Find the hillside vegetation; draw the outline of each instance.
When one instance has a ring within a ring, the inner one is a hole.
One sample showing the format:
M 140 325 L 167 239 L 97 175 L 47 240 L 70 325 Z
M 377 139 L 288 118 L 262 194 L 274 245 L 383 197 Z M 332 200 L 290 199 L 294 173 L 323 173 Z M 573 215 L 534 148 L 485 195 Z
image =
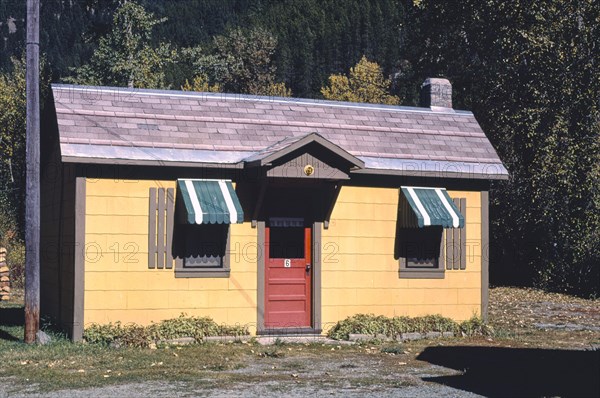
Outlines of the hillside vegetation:
M 424 0 L 343 0 L 195 0 L 165 1 L 84 0 L 42 2 L 41 46 L 51 80 L 142 87 L 195 89 L 318 98 L 324 97 L 417 105 L 419 85 L 427 77 L 447 76 L 454 85 L 454 107 L 473 111 L 511 174 L 510 180 L 491 184 L 491 247 L 483 250 L 490 258 L 492 282 L 535 285 L 545 289 L 598 296 L 600 292 L 600 88 L 599 60 L 600 36 L 600 9 L 593 0 L 549 0 L 535 1 L 467 0 L 459 3 Z M 3 1 L 0 7 L 0 36 L 4 40 L 0 50 L 0 99 L 3 108 L 0 117 L 0 236 L 22 236 L 23 168 L 12 166 L 22 164 L 24 125 L 21 120 L 23 102 L 21 96 L 12 94 L 23 64 L 10 58 L 24 54 L 24 1 Z M 350 91 L 362 57 L 366 65 L 373 65 L 364 91 L 375 94 L 367 98 Z

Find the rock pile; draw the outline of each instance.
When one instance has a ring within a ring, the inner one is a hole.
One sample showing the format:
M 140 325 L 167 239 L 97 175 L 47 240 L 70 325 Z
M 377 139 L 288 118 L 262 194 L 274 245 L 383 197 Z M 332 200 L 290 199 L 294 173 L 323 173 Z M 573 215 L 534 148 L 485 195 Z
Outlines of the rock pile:
M 6 248 L 0 248 L 0 301 L 8 301 L 10 298 L 10 284 L 9 269 L 6 263 Z

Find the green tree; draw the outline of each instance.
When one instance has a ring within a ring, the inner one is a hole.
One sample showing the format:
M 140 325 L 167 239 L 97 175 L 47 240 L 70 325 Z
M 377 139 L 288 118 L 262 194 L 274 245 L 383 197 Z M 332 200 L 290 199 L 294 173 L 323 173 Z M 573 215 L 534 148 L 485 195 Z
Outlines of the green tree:
M 342 101 L 372 103 L 395 105 L 400 103 L 400 99 L 396 96 L 390 94 L 389 89 L 391 85 L 391 81 L 383 76 L 381 68 L 377 63 L 369 61 L 364 55 L 359 62 L 353 67 L 350 70 L 349 76 L 339 75 L 333 75 L 329 77 L 329 85 L 320 89 L 325 99 Z
M 153 28 L 166 20 L 154 18 L 154 14 L 148 12 L 140 5 L 131 1 L 123 3 L 116 11 L 113 17 L 112 29 L 107 35 L 100 38 L 98 47 L 95 51 L 89 63 L 80 67 L 75 70 L 76 74 L 70 81 L 80 84 L 91 85 L 107 85 L 146 88 L 166 88 L 165 70 L 175 60 L 176 54 L 169 43 L 160 43 L 155 46 L 151 45 Z
M 214 37 L 212 48 L 209 49 L 208 54 L 199 54 L 194 63 L 198 75 L 208 79 L 221 87 L 224 92 L 243 93 L 257 95 L 271 95 L 275 94 L 288 96 L 292 93 L 281 83 L 276 83 L 275 78 L 276 68 L 272 62 L 272 58 L 277 46 L 277 39 L 266 30 L 258 28 L 247 31 L 237 28 L 224 35 Z
M 14 231 L 18 230 L 18 220 L 23 210 L 22 205 L 24 198 L 25 154 L 26 99 L 25 64 L 21 59 L 12 58 L 12 72 L 0 75 L 0 119 L 0 181 L 2 185 L 0 189 L 0 235 L 4 235 L 10 230 Z
M 471 0 L 450 4 L 424 0 L 416 10 L 410 40 L 413 45 L 410 52 L 416 69 L 424 76 L 446 75 L 455 83 L 456 104 L 473 110 L 510 172 L 510 181 L 492 185 L 492 227 L 491 275 L 497 282 L 528 283 L 554 290 L 600 295 L 600 199 L 598 166 L 600 160 L 600 76 L 597 72 L 599 62 L 600 10 L 593 0 L 572 1 L 546 0 L 537 2 L 488 0 L 484 1 Z

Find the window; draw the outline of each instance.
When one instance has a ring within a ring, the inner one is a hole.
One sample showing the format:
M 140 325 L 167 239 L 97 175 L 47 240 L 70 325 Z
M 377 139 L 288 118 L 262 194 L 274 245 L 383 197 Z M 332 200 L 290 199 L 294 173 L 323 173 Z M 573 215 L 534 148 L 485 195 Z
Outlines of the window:
M 229 249 L 230 243 L 230 224 L 243 223 L 244 213 L 231 180 L 201 179 L 177 179 L 177 197 L 175 203 L 176 222 L 174 227 L 173 246 L 173 251 L 176 258 L 175 276 L 179 278 L 202 277 L 230 277 L 230 271 Z
M 397 252 L 400 262 L 400 269 L 399 273 L 401 278 L 444 278 L 443 253 L 443 247 L 442 243 L 443 229 L 441 226 L 430 226 L 422 228 L 400 228 L 397 232 Z
M 269 258 L 304 258 L 305 256 L 304 250 L 305 246 L 305 231 L 303 227 L 270 227 Z
M 149 241 L 148 245 L 149 255 L 149 269 L 172 269 L 174 263 L 175 277 L 228 277 L 230 273 L 230 268 L 228 252 L 229 232 L 229 224 L 187 224 L 174 222 L 175 211 L 174 190 L 162 188 L 150 188 L 149 195 Z
M 179 243 L 177 253 L 177 257 L 183 261 L 176 261 L 175 277 L 228 277 L 230 273 L 230 267 L 228 251 L 229 233 L 229 224 L 203 224 L 197 225 L 190 224 L 186 225 L 176 225 L 175 244 Z
M 464 270 L 466 266 L 466 198 L 451 198 L 446 188 L 406 186 L 402 186 L 399 191 L 398 213 L 396 235 L 395 257 L 399 260 L 399 278 L 444 278 L 444 270 Z

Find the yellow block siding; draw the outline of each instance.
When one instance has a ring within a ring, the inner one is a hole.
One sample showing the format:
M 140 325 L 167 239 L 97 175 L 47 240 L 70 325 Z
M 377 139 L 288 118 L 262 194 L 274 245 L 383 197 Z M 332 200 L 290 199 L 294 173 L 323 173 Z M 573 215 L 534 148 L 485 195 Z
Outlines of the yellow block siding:
M 147 269 L 148 200 L 150 187 L 175 188 L 175 181 L 143 181 L 127 182 L 108 180 L 88 180 L 86 210 L 85 323 L 132 322 L 143 324 L 175 317 L 184 312 L 189 315 L 210 316 L 219 323 L 255 325 L 257 313 L 257 272 L 256 267 L 257 230 L 251 228 L 249 223 L 231 226 L 231 278 L 175 278 L 173 270 Z M 343 187 L 332 215 L 329 229 L 322 231 L 321 249 L 322 277 L 322 323 L 325 330 L 339 320 L 356 313 L 375 313 L 389 316 L 439 314 L 460 320 L 479 314 L 481 295 L 481 192 L 449 192 L 451 197 L 467 197 L 467 270 L 447 270 L 444 279 L 400 279 L 398 273 L 399 266 L 394 254 L 398 197 L 398 189 L 384 188 Z
M 416 316 L 431 314 L 438 314 L 462 321 L 480 313 L 481 295 L 481 192 L 448 192 L 452 198 L 467 198 L 467 270 L 446 270 L 444 279 L 399 279 L 399 262 L 394 257 L 394 251 L 399 190 L 390 188 L 346 187 L 342 188 L 332 215 L 329 229 L 322 231 L 322 321 L 325 330 L 339 320 L 358 313 L 371 313 L 389 316 L 403 315 Z
M 85 310 L 84 323 L 132 322 L 143 324 L 179 316 L 183 313 L 196 316 L 210 316 L 218 323 L 255 325 L 256 321 L 257 276 L 256 271 L 256 230 L 251 228 L 249 223 L 231 225 L 230 255 L 231 273 L 229 278 L 175 278 L 173 269 L 148 269 L 148 212 L 150 188 L 175 188 L 175 181 L 118 181 L 107 179 L 87 180 L 86 216 Z

